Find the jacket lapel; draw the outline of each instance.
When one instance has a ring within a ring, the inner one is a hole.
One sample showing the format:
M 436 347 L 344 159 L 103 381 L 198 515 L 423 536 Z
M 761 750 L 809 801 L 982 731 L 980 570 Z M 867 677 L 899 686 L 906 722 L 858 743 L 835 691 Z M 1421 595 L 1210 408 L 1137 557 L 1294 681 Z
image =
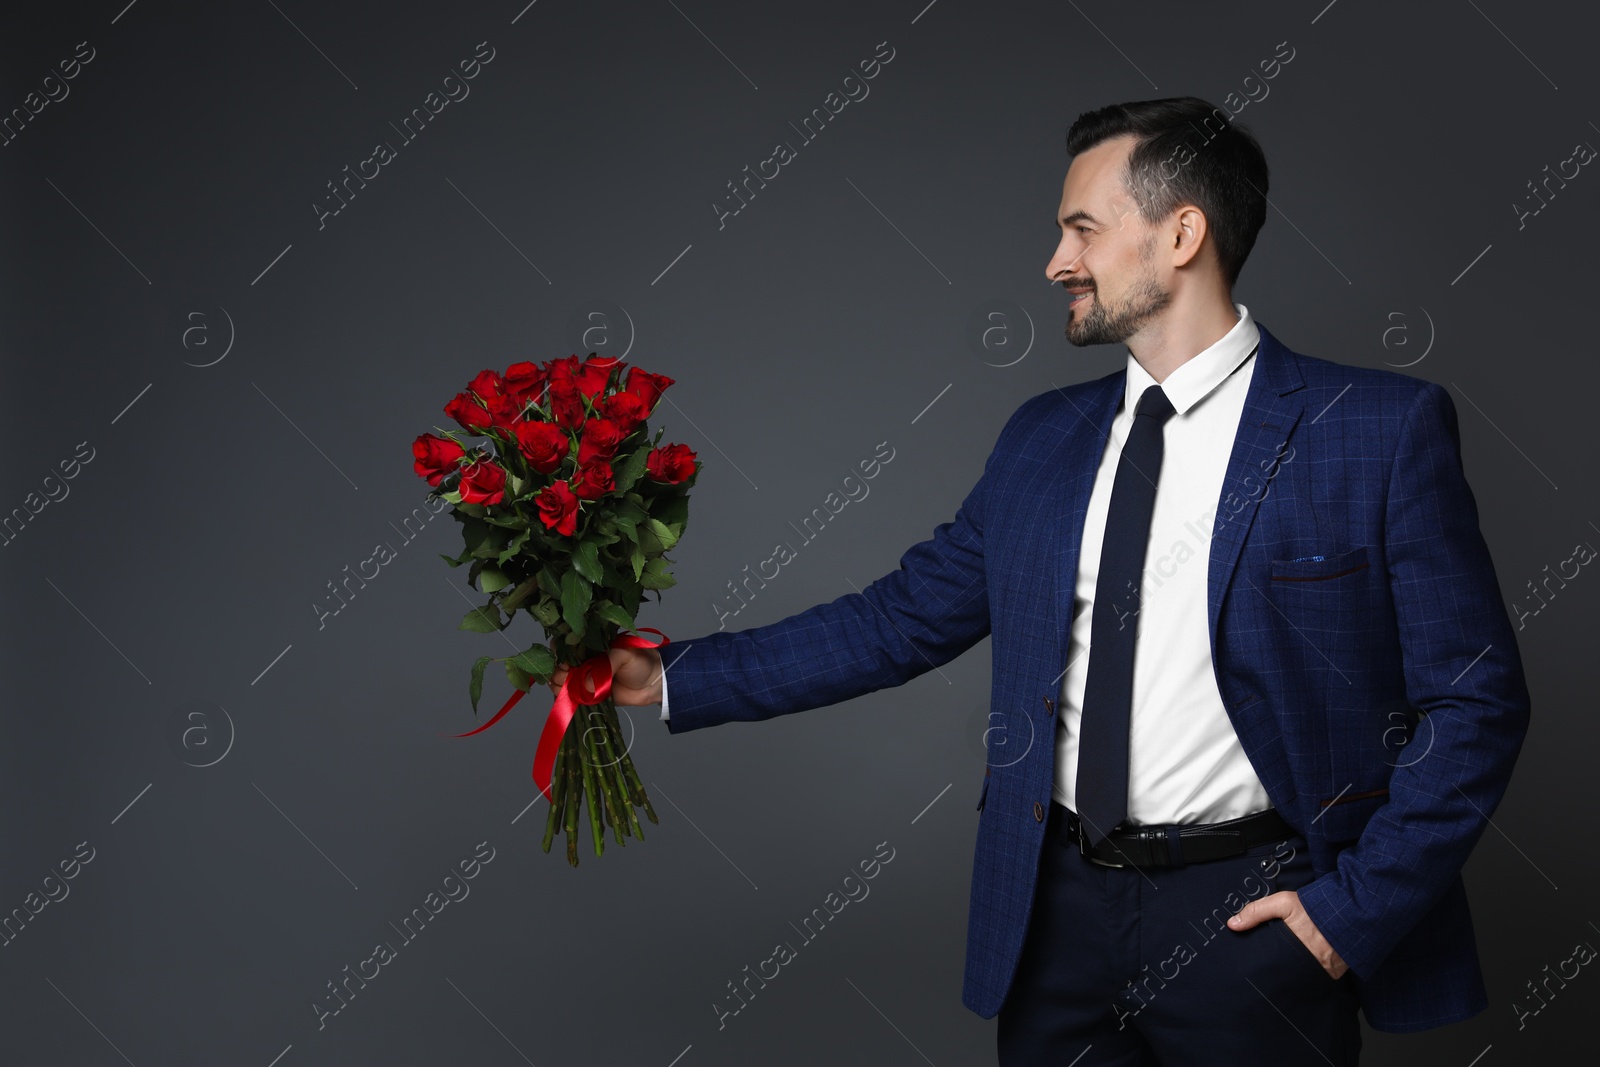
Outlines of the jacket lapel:
M 1210 548 L 1208 582 L 1208 624 L 1214 664 L 1220 608 L 1236 571 L 1242 546 L 1265 494 L 1266 474 L 1304 412 L 1303 382 L 1293 355 L 1258 322 L 1261 343 L 1221 489 Z
M 1061 671 L 1050 684 L 1059 689 L 1061 674 L 1065 673 L 1086 509 L 1095 478 L 1126 383 L 1126 371 L 1120 371 L 1091 383 L 1089 388 L 1061 392 L 1066 401 L 1056 408 L 1054 418 L 1062 435 L 1048 467 L 1054 474 L 1046 486 L 1045 511 L 1040 531 L 1048 538 L 1041 557 L 1051 560 L 1051 624 L 1059 638 L 1057 661 Z

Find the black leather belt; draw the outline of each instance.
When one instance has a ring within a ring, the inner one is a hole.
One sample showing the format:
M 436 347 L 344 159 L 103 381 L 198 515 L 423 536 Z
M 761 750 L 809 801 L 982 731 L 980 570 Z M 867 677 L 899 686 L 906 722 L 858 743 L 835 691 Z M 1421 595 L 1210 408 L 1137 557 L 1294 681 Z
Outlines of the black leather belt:
M 1296 836 L 1296 831 L 1273 809 L 1226 821 L 1206 824 L 1171 824 L 1151 826 L 1128 826 L 1123 824 L 1092 850 L 1088 846 L 1081 821 L 1072 810 L 1052 801 L 1052 814 L 1065 820 L 1066 839 L 1077 843 L 1081 854 L 1091 862 L 1112 867 L 1166 867 L 1236 856 L 1255 846 Z

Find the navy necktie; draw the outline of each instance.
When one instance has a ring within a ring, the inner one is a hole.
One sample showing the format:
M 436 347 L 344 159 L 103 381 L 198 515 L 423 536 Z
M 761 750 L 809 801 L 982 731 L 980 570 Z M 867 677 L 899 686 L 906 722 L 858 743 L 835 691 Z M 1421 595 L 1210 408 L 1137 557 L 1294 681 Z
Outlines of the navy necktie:
M 1129 734 L 1136 629 L 1140 606 L 1140 588 L 1157 482 L 1162 462 L 1164 423 L 1175 411 L 1159 385 L 1150 385 L 1140 397 L 1132 427 L 1121 452 L 1109 504 L 1093 604 L 1089 666 L 1082 703 L 1075 802 L 1091 847 L 1101 842 L 1127 814 Z

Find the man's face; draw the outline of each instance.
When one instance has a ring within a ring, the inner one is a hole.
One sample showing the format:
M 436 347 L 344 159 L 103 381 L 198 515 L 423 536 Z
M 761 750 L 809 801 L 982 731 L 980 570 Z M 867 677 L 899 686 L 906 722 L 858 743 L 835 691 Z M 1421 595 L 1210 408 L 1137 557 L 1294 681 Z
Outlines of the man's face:
M 1172 293 L 1163 283 L 1155 261 L 1156 232 L 1140 218 L 1136 205 L 1123 186 L 1120 173 L 1136 138 L 1127 136 L 1109 139 L 1077 155 L 1069 167 L 1057 216 L 1062 238 L 1047 266 L 1047 277 L 1062 284 L 1071 299 L 1065 333 L 1069 343 L 1078 346 L 1124 342 L 1171 303 Z

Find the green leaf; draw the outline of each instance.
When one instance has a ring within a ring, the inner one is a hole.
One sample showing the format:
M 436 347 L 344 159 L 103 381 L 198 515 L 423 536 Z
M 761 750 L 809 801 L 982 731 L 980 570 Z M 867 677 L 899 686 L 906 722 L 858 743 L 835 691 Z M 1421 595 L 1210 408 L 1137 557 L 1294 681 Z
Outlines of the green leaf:
M 465 560 L 465 555 L 461 558 L 452 557 L 441 553 L 440 555 L 443 560 L 453 567 L 459 567 Z
M 646 556 L 657 556 L 666 550 L 655 530 L 656 520 L 650 520 L 638 528 L 637 533 L 638 544 Z
M 485 593 L 493 593 L 505 588 L 511 584 L 510 580 L 497 565 L 490 563 L 484 565 L 478 576 L 479 589 Z
M 600 618 L 613 623 L 623 630 L 636 632 L 636 625 L 633 616 L 621 606 L 609 601 L 602 601 L 594 608 L 595 612 Z
M 678 534 L 658 519 L 652 517 L 649 521 L 649 528 L 656 537 L 660 540 L 663 552 L 669 550 L 677 543 Z
M 680 535 L 688 517 L 688 495 L 678 495 L 663 503 L 659 503 L 655 511 L 655 516 L 670 527 L 675 527 Z
M 618 566 L 624 561 L 613 561 L 606 559 L 602 559 L 602 580 L 599 584 L 611 590 L 617 590 L 638 580 L 630 575 L 625 565 Z
M 484 656 L 477 659 L 472 666 L 469 691 L 473 709 L 476 714 L 482 688 L 484 671 L 487 664 L 491 661 L 491 657 Z
M 642 498 L 635 494 L 631 494 L 615 503 L 613 518 L 620 524 L 632 528 L 643 522 L 649 517 L 649 512 L 641 505 Z
M 541 590 L 553 597 L 560 598 L 561 594 L 561 589 L 553 571 L 549 566 L 542 566 L 535 576 Z
M 592 599 L 593 588 L 589 581 L 575 570 L 569 570 L 562 575 L 561 590 L 562 618 L 574 632 L 581 632 L 585 627 L 585 618 Z
M 635 581 L 640 580 L 642 572 L 646 563 L 642 548 L 639 544 L 635 544 L 631 556 L 631 560 Z
M 645 471 L 650 448 L 641 446 L 628 456 L 619 467 L 614 469 L 614 479 L 616 491 L 620 493 L 626 492 L 636 484 Z
M 561 617 L 559 606 L 555 600 L 549 599 L 543 599 L 531 610 L 535 617 L 547 631 L 554 627 Z
M 573 568 L 580 574 L 591 582 L 598 583 L 602 578 L 598 556 L 599 545 L 594 541 L 586 539 L 577 544 L 572 553 Z
M 514 664 L 531 676 L 542 682 L 547 680 L 554 671 L 556 664 L 554 653 L 546 645 L 536 645 L 531 648 L 510 658 L 507 664 Z
M 485 535 L 481 541 L 472 547 L 471 555 L 478 558 L 491 559 L 497 557 L 500 551 L 507 546 L 513 535 L 504 525 L 489 525 L 485 524 Z
M 622 608 L 631 615 L 637 616 L 643 597 L 643 589 L 635 582 L 629 584 L 625 587 L 617 590 L 617 595 L 620 599 Z
M 676 580 L 667 569 L 665 561 L 659 557 L 650 559 L 646 564 L 640 577 L 641 584 L 644 588 L 659 590 L 669 588 L 676 584 Z
M 475 608 L 462 619 L 458 629 L 486 633 L 499 631 L 502 627 L 499 620 L 499 610 L 491 604 L 484 607 Z
M 532 531 L 527 527 L 518 532 L 497 556 L 497 562 L 503 564 L 507 562 L 518 554 L 528 540 Z
M 517 690 L 530 691 L 532 682 L 529 673 L 516 664 L 513 659 L 506 659 L 505 669 L 508 679 Z
M 478 550 L 488 536 L 490 528 L 488 524 L 480 518 L 467 514 L 461 514 L 462 532 L 466 548 L 463 558 L 474 556 L 479 554 Z
M 517 587 L 514 591 L 502 599 L 499 607 L 508 614 L 514 611 L 523 604 L 529 595 L 536 591 L 538 586 L 536 578 L 530 578 Z

